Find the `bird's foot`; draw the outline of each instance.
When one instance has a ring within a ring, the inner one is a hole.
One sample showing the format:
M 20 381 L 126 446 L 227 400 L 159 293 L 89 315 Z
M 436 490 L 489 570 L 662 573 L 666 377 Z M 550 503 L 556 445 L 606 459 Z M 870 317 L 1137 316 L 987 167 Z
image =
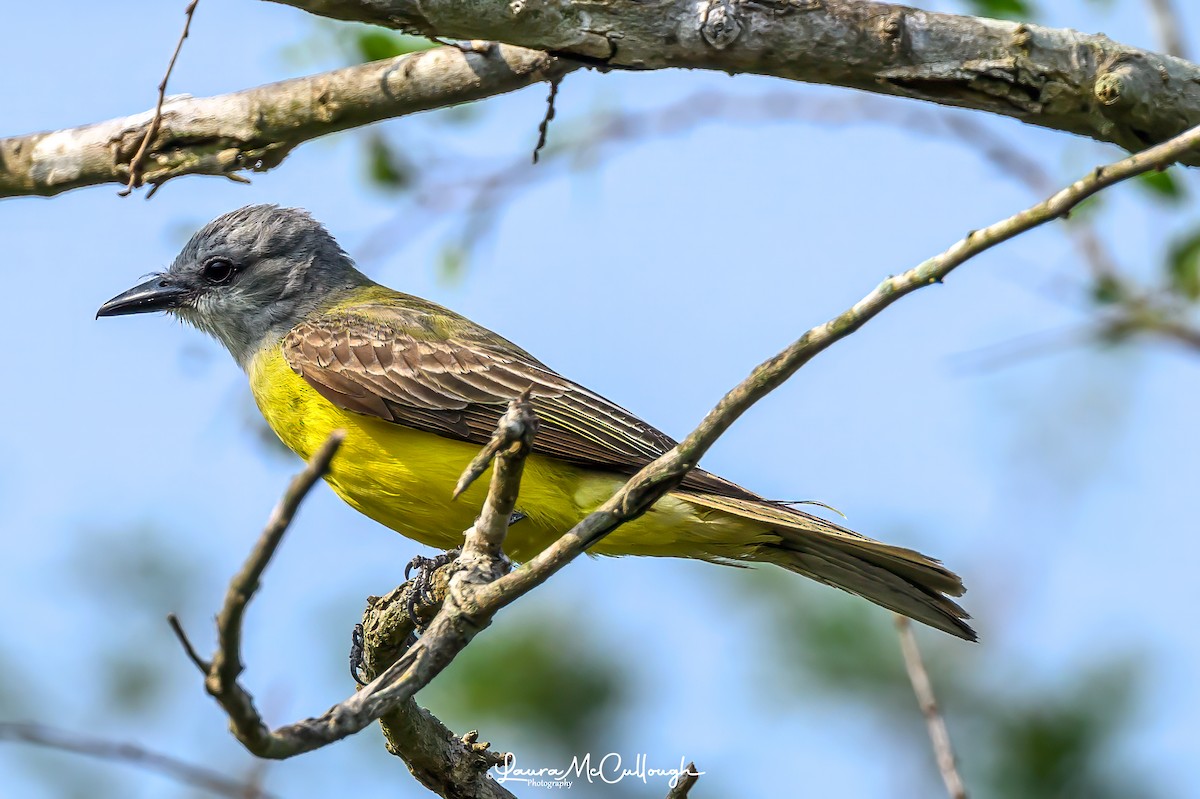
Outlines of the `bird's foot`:
M 407 597 L 405 609 L 417 629 L 423 629 L 425 625 L 418 614 L 419 606 L 428 606 L 437 603 L 440 599 L 434 595 L 434 576 L 440 568 L 453 562 L 461 552 L 455 548 L 432 558 L 420 556 L 414 557 L 405 568 L 405 578 L 407 582 L 410 578 L 410 574 L 415 570 Z
M 364 629 L 362 623 L 357 623 L 354 627 L 352 634 L 352 644 L 349 657 L 350 673 L 356 684 L 361 687 L 369 684 L 362 677 L 364 665 Z

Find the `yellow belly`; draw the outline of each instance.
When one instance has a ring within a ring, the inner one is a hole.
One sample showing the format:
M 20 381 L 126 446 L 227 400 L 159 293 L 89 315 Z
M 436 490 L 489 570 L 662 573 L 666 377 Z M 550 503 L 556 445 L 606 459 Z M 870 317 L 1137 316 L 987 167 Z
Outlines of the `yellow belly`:
M 346 437 L 326 479 L 335 492 L 355 509 L 407 537 L 440 549 L 456 548 L 477 514 L 488 488 L 486 475 L 454 502 L 450 498 L 458 477 L 480 447 L 339 409 L 326 400 L 290 369 L 278 348 L 272 348 L 253 359 L 249 369 L 252 392 L 262 414 L 285 445 L 307 460 L 334 429 L 346 429 Z M 504 551 L 518 561 L 530 559 L 614 493 L 625 478 L 533 454 L 527 459 L 517 508 L 528 517 L 511 527 Z M 677 495 L 667 495 L 648 514 L 620 528 L 597 545 L 596 553 L 736 558 L 746 547 L 745 526 L 732 518 L 699 517 L 695 507 Z

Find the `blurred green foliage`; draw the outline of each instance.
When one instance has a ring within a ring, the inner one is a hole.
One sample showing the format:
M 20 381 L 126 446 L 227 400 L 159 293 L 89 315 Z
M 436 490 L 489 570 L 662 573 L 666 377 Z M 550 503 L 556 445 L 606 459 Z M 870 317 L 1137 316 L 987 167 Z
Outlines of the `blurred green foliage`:
M 367 178 L 370 185 L 391 192 L 402 191 L 412 185 L 414 174 L 414 165 L 396 148 L 391 145 L 386 138 L 376 131 L 367 135 L 365 142 L 366 152 Z
M 978 757 L 979 767 L 969 767 L 979 796 L 1073 799 L 1131 799 L 1154 796 L 1152 775 L 1117 755 L 1115 743 L 1128 731 L 1142 671 L 1134 660 L 1113 659 L 1099 664 L 1080 664 L 1072 680 L 1061 685 L 1038 687 L 1031 691 L 1017 679 L 992 691 L 962 697 L 979 703 L 973 721 L 980 729 L 980 740 L 972 735 L 962 736 L 964 763 Z
M 345 47 L 357 61 L 366 62 L 392 58 L 428 49 L 437 45 L 430 40 L 370 26 L 358 26 L 339 29 Z
M 970 13 L 996 18 L 1031 20 L 1035 14 L 1035 9 L 1032 3 L 1025 0 L 967 0 L 966 5 Z
M 1135 184 L 1147 190 L 1150 194 L 1171 202 L 1181 202 L 1185 197 L 1184 185 L 1174 177 L 1176 167 L 1168 170 L 1146 172 L 1138 176 Z
M 1190 301 L 1200 300 L 1200 228 L 1196 228 L 1170 248 L 1168 259 L 1168 276 L 1170 289 Z

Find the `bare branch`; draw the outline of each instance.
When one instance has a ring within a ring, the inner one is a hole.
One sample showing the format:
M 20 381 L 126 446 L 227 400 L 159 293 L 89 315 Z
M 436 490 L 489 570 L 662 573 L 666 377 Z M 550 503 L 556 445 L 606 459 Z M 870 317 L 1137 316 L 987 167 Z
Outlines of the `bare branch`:
M 184 42 L 188 36 L 193 16 L 199 0 L 192 0 L 185 9 L 185 24 L 176 45 L 163 78 L 158 86 L 158 95 L 153 117 L 138 149 L 129 164 L 129 181 L 125 189 L 117 193 L 122 196 L 128 196 L 135 187 L 142 185 L 141 180 L 142 166 L 150 144 L 159 131 L 162 119 L 162 111 L 167 85 Z M 156 184 L 147 195 L 148 199 L 161 184 Z
M 549 52 L 603 68 L 646 69 L 679 68 L 762 74 L 813 83 L 835 85 L 1001 114 L 1031 124 L 1079 134 L 1137 151 L 1200 123 L 1200 66 L 1169 56 L 1118 44 L 1107 37 L 1029 24 L 933 12 L 890 3 L 855 0 L 771 0 L 751 3 L 726 0 L 666 0 L 654 5 L 563 0 L 550 5 L 522 0 L 275 0 L 320 15 L 453 38 L 499 40 Z M 1200 165 L 1200 154 L 1186 154 L 1183 163 Z
M 167 616 L 168 623 L 188 658 L 202 674 L 207 675 L 211 667 L 211 663 L 200 656 L 193 645 L 182 626 L 176 614 L 172 613 Z
M 1017 148 L 1005 138 L 996 134 L 975 120 L 956 115 L 945 115 L 945 124 L 965 143 L 979 149 L 983 155 L 1005 174 L 1015 177 L 1033 193 L 1043 195 L 1054 190 L 1055 181 L 1037 160 Z M 1116 281 L 1119 274 L 1115 259 L 1090 220 L 1078 220 L 1065 231 L 1076 247 L 1095 280 Z
M 49 727 L 41 724 L 18 722 L 0 722 L 0 741 L 19 742 L 82 755 L 106 761 L 127 763 L 161 774 L 182 784 L 234 799 L 272 799 L 272 795 L 251 784 L 231 779 L 222 772 L 189 763 L 165 754 L 150 750 L 136 744 L 114 742 Z
M 489 441 L 468 465 L 459 479 L 453 492 L 453 498 L 458 499 L 477 479 L 483 475 L 501 450 L 524 440 L 536 431 L 537 420 L 529 403 L 530 392 L 527 388 L 524 392 L 511 402 L 505 415 L 499 420 L 497 429 Z
M 345 435 L 339 430 L 328 439 L 301 474 L 294 479 L 273 513 L 247 562 L 231 582 L 222 611 L 217 618 L 219 648 L 210 663 L 200 658 L 175 617 L 168 618 L 190 659 L 206 674 L 205 686 L 227 713 L 235 736 L 252 752 L 270 756 L 257 748 L 270 733 L 254 707 L 252 697 L 236 682 L 243 668 L 239 657 L 243 613 L 301 501 L 329 466 Z M 491 752 L 488 743 L 479 741 L 475 732 L 459 737 L 409 697 L 380 718 L 390 751 L 403 759 L 415 777 L 424 785 L 447 799 L 514 799 L 511 794 L 487 775 L 491 767 L 504 762 L 508 756 Z M 503 557 L 500 548 L 517 495 L 522 465 L 537 427 L 527 391 L 511 403 L 488 450 L 496 460 L 490 492 L 476 527 L 468 535 L 467 552 L 475 552 L 476 571 L 487 568 L 486 561 Z M 418 588 L 409 582 L 387 597 L 372 599 L 363 620 L 363 669 L 372 677 L 381 663 L 392 664 L 409 646 L 417 625 L 406 609 L 420 605 L 409 595 Z M 438 602 L 445 594 L 447 574 L 464 566 L 449 563 L 432 578 Z
M 474 525 L 467 531 L 460 561 L 468 566 L 478 561 L 492 564 L 503 559 L 502 545 L 517 501 L 525 457 L 531 451 L 532 441 L 538 429 L 538 421 L 530 401 L 530 392 L 527 388 L 520 396 L 512 400 L 505 414 L 499 420 L 497 430 L 480 455 L 475 458 L 464 473 L 455 490 L 456 498 L 487 465 L 485 462 L 480 469 L 480 458 L 490 458 L 494 454 L 495 466 L 487 495 L 480 514 Z
M 531 24 L 526 0 L 468 4 L 443 0 L 279 0 L 325 16 L 374 22 L 392 27 L 465 39 L 500 39 L 533 47 L 443 48 L 208 98 L 166 97 L 159 110 L 71 129 L 0 139 L 0 196 L 53 195 L 73 188 L 109 182 L 160 184 L 183 174 L 208 174 L 243 180 L 239 172 L 271 170 L 303 141 L 388 118 L 480 99 L 542 81 L 552 81 L 584 64 L 633 69 L 677 67 L 769 74 L 788 79 L 842 86 L 1002 114 L 1045 127 L 1086 135 L 1136 151 L 1200 121 L 1200 66 L 1069 30 L 922 11 L 892 4 L 846 0 L 795 0 L 791 2 L 732 3 L 727 0 L 673 0 L 650 15 L 638 4 L 600 4 L 565 0 Z M 131 175 L 130 164 L 147 140 L 143 175 Z M 1200 165 L 1200 154 L 1186 154 L 1182 163 Z M 734 39 L 713 38 L 718 26 Z
M 967 793 L 963 782 L 957 770 L 956 760 L 947 727 L 938 707 L 922 657 L 908 618 L 897 614 L 894 617 L 907 672 L 926 723 L 938 767 L 950 799 L 967 799 Z
M 335 430 L 311 458 L 305 469 L 293 479 L 270 517 L 251 554 L 241 569 L 231 580 L 223 606 L 217 618 L 218 647 L 211 661 L 205 661 L 198 656 L 177 620 L 172 619 L 172 625 L 192 662 L 206 671 L 205 688 L 229 715 L 235 735 L 254 752 L 251 742 L 270 734 L 254 707 L 252 697 L 236 682 L 244 667 L 240 659 L 242 624 L 246 607 L 258 588 L 261 578 L 301 503 L 315 484 L 327 471 L 345 436 L 345 430 Z
M 259 586 L 262 575 L 288 528 L 300 504 L 315 484 L 328 470 L 333 458 L 345 437 L 345 430 L 335 430 L 312 457 L 304 470 L 295 477 L 271 515 L 250 557 L 231 581 L 222 609 L 217 617 L 218 647 L 210 666 L 210 681 L 218 688 L 224 688 L 233 684 L 244 668 L 240 660 L 241 631 L 246 606 Z
M 163 104 L 160 115 L 149 112 L 77 128 L 0 139 L 0 198 L 25 195 L 51 196 L 74 188 L 111 182 L 127 183 L 131 177 L 129 165 L 158 115 L 161 127 L 152 138 L 140 182 L 158 185 L 181 175 L 200 174 L 240 178 L 240 171 L 265 171 L 278 165 L 297 145 L 321 136 L 387 119 L 476 100 L 555 78 L 578 67 L 542 53 L 499 44 L 482 52 L 445 47 L 206 98 L 171 97 Z

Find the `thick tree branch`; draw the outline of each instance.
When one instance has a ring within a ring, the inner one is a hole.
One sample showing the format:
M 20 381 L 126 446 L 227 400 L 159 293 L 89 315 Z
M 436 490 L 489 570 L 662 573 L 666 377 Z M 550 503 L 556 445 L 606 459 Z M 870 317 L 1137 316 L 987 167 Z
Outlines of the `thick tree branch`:
M 577 67 L 540 52 L 499 45 L 477 52 L 444 47 L 208 98 L 170 97 L 163 105 L 160 126 L 153 132 L 155 113 L 148 112 L 77 128 L 0 139 L 0 198 L 24 195 L 51 196 L 74 188 L 111 182 L 129 183 L 131 163 L 148 133 L 152 133 L 138 181 L 156 186 L 176 176 L 198 174 L 232 177 L 245 170 L 264 171 L 278 165 L 298 144 L 324 135 L 386 119 L 467 102 L 557 78 Z
M 489 769 L 506 761 L 508 756 L 490 751 L 489 744 L 478 740 L 477 732 L 458 737 L 428 711 L 419 707 L 411 697 L 380 718 L 388 751 L 402 759 L 416 779 L 432 791 L 449 799 L 513 799 L 513 795 L 488 775 Z M 410 581 L 384 597 L 370 597 L 363 619 L 364 638 L 363 671 L 372 679 L 397 660 L 413 644 L 416 627 L 407 610 L 412 606 L 409 594 L 415 587 Z M 448 575 L 459 567 L 455 564 L 448 564 L 437 571 L 433 580 L 435 599 L 439 603 L 444 596 Z
M 443 48 L 208 98 L 167 97 L 158 131 L 153 111 L 72 129 L 0 139 L 0 197 L 55 194 L 83 186 L 131 180 L 130 165 L 143 141 L 149 142 L 142 182 L 156 186 L 183 174 L 206 174 L 238 178 L 241 171 L 263 171 L 278 165 L 295 146 L 309 139 L 385 119 L 474 100 L 557 78 L 585 63 L 632 69 L 679 67 L 765 74 L 814 83 L 837 85 L 983 110 L 1139 150 L 1200 122 L 1200 67 L 1181 59 L 1128 47 L 1098 35 L 851 0 L 678 0 L 657 6 L 565 0 L 551 5 L 538 0 L 277 0 L 324 16 L 373 22 L 401 29 L 468 39 L 498 39 L 523 45 L 473 49 Z M 1188 154 L 1181 163 L 1200 165 L 1200 155 Z M 569 62 L 534 50 L 552 51 L 571 58 Z
M 373 23 L 408 31 L 459 38 L 497 40 L 554 53 L 613 68 L 650 69 L 673 67 L 762 74 L 814 83 L 837 85 L 1001 114 L 1044 127 L 1076 133 L 1138 151 L 1200 123 L 1200 67 L 1184 60 L 1119 44 L 1106 37 L 1034 25 L 932 12 L 886 3 L 838 0 L 666 0 L 653 4 L 558 0 L 272 0 L 328 17 Z M 1183 163 L 1200 165 L 1200 155 L 1188 154 Z
M 500 610 L 545 581 L 619 525 L 644 513 L 655 501 L 678 484 L 722 433 L 757 401 L 771 392 L 817 354 L 855 331 L 900 298 L 923 287 L 941 282 L 951 271 L 969 259 L 1021 233 L 1066 215 L 1085 199 L 1114 184 L 1150 170 L 1169 165 L 1200 148 L 1200 126 L 1169 141 L 1093 172 L 1045 201 L 979 231 L 973 231 L 940 254 L 899 275 L 889 278 L 844 313 L 810 330 L 789 347 L 756 368 L 744 381 L 729 392 L 684 441 L 633 476 L 616 494 L 535 558 L 494 581 L 479 586 L 468 567 L 451 575 L 444 605 L 422 636 L 392 664 L 356 694 L 316 718 L 307 719 L 269 731 L 256 715 L 239 720 L 237 714 L 252 704 L 227 706 L 240 740 L 255 754 L 271 758 L 286 758 L 310 751 L 359 731 L 404 704 L 440 672 Z M 245 735 L 238 727 L 244 721 L 254 734 Z

